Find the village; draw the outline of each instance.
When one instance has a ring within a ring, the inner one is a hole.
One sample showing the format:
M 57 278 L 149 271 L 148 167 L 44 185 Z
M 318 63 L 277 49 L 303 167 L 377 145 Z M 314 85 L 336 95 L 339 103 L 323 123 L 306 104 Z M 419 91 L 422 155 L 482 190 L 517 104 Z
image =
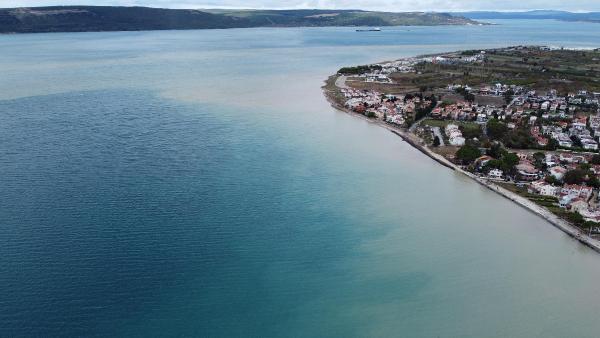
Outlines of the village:
M 488 83 L 476 85 L 449 82 L 444 87 L 407 93 L 392 93 L 375 89 L 359 89 L 349 85 L 339 89 L 346 109 L 409 131 L 418 136 L 430 149 L 479 177 L 492 181 L 541 205 L 578 226 L 588 229 L 590 234 L 600 234 L 600 154 L 598 154 L 600 133 L 600 93 L 581 88 L 566 92 L 553 89 L 539 90 L 523 85 L 503 83 Z M 387 84 L 394 83 L 393 74 L 416 72 L 417 65 L 424 63 L 481 63 L 485 58 L 485 51 L 457 57 L 421 57 L 380 64 L 363 69 L 364 73 L 354 74 L 353 80 L 366 83 Z

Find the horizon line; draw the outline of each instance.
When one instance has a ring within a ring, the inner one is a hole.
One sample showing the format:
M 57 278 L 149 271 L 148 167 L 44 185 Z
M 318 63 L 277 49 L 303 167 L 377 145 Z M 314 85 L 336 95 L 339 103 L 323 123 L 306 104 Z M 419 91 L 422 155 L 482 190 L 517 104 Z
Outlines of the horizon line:
M 483 12 L 514 13 L 541 12 L 545 11 L 552 12 L 574 13 L 575 14 L 596 13 L 600 13 L 600 11 L 579 10 L 573 11 L 554 9 L 538 9 L 516 10 L 485 10 L 481 9 L 477 10 L 445 10 L 440 11 L 436 10 L 414 10 L 400 11 L 376 10 L 353 8 L 326 8 L 304 7 L 288 7 L 270 8 L 260 7 L 246 8 L 226 6 L 220 7 L 166 7 L 147 5 L 94 5 L 74 4 L 72 5 L 50 5 L 30 6 L 8 7 L 0 8 L 1 9 L 39 8 L 52 7 L 113 7 L 136 8 L 174 9 L 191 10 L 229 10 L 252 11 L 268 10 L 269 11 L 312 10 L 335 11 L 353 11 L 399 13 L 470 13 Z

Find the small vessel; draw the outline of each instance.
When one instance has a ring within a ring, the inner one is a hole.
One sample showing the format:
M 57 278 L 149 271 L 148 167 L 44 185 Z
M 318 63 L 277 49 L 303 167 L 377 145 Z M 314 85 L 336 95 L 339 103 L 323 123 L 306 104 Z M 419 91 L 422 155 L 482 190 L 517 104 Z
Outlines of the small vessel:
M 355 31 L 360 32 L 380 32 L 381 30 L 381 28 L 377 27 L 375 28 L 362 29 L 358 29 Z

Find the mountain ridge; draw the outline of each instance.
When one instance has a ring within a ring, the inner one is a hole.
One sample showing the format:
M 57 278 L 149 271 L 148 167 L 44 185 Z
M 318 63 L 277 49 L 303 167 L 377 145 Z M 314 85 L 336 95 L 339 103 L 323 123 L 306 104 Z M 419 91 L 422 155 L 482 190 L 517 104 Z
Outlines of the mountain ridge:
M 216 10 L 172 9 L 145 7 L 99 6 L 49 6 L 47 7 L 25 7 L 0 9 L 0 33 L 80 32 L 95 31 L 181 30 L 190 29 L 214 29 L 264 27 L 320 27 L 343 26 L 394 26 L 417 25 L 471 25 L 480 23 L 470 19 L 445 13 L 415 12 L 394 13 L 390 12 L 376 12 L 356 10 Z

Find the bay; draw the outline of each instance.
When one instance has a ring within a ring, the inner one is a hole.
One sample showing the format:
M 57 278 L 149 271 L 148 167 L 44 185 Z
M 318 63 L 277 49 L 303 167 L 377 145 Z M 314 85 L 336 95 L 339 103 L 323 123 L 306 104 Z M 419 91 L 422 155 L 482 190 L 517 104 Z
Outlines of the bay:
M 320 91 L 324 79 L 341 67 L 434 52 L 524 44 L 537 44 L 585 48 L 600 47 L 597 24 L 550 21 L 496 21 L 496 26 L 426 27 L 392 27 L 378 33 L 358 33 L 349 28 L 236 29 L 230 30 L 0 35 L 0 336 L 385 337 L 596 337 L 598 333 L 600 257 L 527 211 L 431 161 L 387 131 L 331 108 Z

